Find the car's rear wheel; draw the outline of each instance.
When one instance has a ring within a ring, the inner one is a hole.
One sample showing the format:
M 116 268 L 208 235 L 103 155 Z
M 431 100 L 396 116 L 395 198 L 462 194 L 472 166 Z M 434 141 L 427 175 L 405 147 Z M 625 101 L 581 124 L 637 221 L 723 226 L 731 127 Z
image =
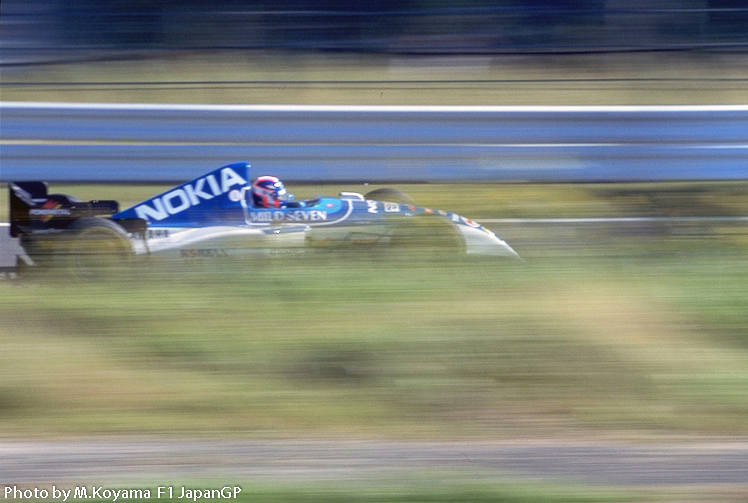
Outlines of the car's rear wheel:
M 96 280 L 119 275 L 127 268 L 133 256 L 133 252 L 125 230 L 114 222 L 101 218 L 85 218 L 75 222 L 70 226 L 68 235 L 62 241 L 59 249 L 61 265 L 66 272 L 81 280 Z

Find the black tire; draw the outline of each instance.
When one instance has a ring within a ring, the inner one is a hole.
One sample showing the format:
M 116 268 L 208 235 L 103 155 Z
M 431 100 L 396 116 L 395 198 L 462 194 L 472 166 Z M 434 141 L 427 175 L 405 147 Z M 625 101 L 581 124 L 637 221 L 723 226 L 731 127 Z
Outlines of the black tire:
M 465 243 L 461 233 L 454 223 L 441 216 L 433 215 L 419 215 L 411 217 L 405 217 L 394 226 L 390 239 L 390 244 L 393 249 L 399 251 L 412 251 L 429 255 L 456 254 L 465 252 Z
M 404 192 L 397 189 L 389 188 L 378 188 L 380 189 L 375 189 L 365 194 L 365 199 L 370 200 L 382 201 L 406 204 L 415 204 L 414 200 Z
M 60 244 L 59 254 L 63 270 L 74 277 L 83 280 L 98 280 L 107 277 L 116 277 L 128 267 L 133 257 L 133 251 L 125 230 L 120 226 L 109 220 L 101 218 L 84 218 L 75 222 L 69 227 L 65 237 Z

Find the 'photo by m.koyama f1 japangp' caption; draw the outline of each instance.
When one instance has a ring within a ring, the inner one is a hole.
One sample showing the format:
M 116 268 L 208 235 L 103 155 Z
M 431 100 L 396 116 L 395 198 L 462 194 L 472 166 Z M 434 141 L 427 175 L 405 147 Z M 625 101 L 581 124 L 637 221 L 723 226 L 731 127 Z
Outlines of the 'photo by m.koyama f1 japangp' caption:
M 92 499 L 115 502 L 120 500 L 145 499 L 183 499 L 187 501 L 230 499 L 236 499 L 243 490 L 238 486 L 230 486 L 203 488 L 196 488 L 181 486 L 159 486 L 151 488 L 109 488 L 101 486 L 87 486 L 59 487 L 55 485 L 48 487 L 9 486 L 4 487 L 2 493 L 5 500 L 45 500 L 65 502 Z

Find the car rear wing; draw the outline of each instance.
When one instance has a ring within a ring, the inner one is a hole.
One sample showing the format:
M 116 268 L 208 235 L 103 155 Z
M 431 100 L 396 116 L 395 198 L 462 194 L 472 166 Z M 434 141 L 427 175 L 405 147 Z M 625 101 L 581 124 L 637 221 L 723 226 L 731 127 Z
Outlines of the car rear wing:
M 10 236 L 15 237 L 25 234 L 45 233 L 65 230 L 73 222 L 81 218 L 102 216 L 108 217 L 120 211 L 118 201 L 108 200 L 94 200 L 86 202 L 64 194 L 48 194 L 48 186 L 46 182 L 38 181 L 9 182 L 10 220 Z

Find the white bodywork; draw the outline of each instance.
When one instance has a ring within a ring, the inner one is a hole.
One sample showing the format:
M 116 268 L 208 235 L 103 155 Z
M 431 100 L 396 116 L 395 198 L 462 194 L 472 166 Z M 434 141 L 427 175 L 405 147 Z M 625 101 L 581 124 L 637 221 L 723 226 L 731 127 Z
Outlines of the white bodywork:
M 520 259 L 519 255 L 504 241 L 498 237 L 492 232 L 484 228 L 476 228 L 464 225 L 457 226 L 461 232 L 466 246 L 466 252 L 472 254 L 490 255 Z

